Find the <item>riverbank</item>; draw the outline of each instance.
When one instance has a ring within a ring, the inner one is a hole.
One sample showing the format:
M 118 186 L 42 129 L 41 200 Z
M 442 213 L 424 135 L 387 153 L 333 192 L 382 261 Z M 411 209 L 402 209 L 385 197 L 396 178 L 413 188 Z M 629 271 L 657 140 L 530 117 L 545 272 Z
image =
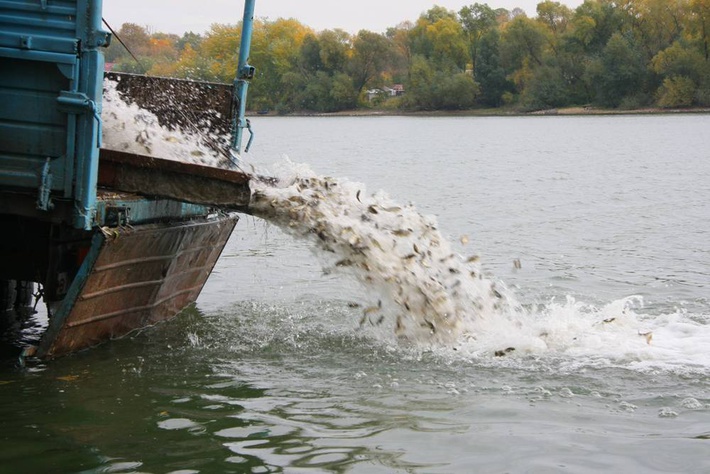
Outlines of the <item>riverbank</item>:
M 610 109 L 585 106 L 583 107 L 570 107 L 531 111 L 527 112 L 508 108 L 473 109 L 467 110 L 412 111 L 373 109 L 358 109 L 334 112 L 315 112 L 303 111 L 288 113 L 282 116 L 306 117 L 310 116 L 319 117 L 381 116 L 421 116 L 425 117 L 448 116 L 459 116 L 463 117 L 474 116 L 571 116 L 598 115 L 649 115 L 656 114 L 660 115 L 677 114 L 710 114 L 710 107 L 701 107 L 670 109 L 660 108 L 622 109 Z M 281 116 L 275 112 L 258 113 L 250 112 L 250 116 Z

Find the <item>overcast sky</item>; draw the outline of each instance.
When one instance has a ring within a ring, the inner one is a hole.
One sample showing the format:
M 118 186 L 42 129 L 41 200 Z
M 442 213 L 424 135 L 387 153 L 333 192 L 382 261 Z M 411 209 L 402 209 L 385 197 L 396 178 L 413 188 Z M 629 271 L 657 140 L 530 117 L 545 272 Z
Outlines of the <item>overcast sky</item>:
M 486 3 L 493 8 L 505 8 L 511 10 L 516 7 L 522 8 L 530 16 L 535 16 L 538 0 L 374 0 L 256 0 L 255 13 L 257 17 L 272 20 L 279 18 L 294 18 L 316 30 L 340 28 L 351 33 L 364 29 L 380 32 L 405 20 L 415 21 L 421 14 L 436 4 L 458 12 L 461 7 L 478 3 Z M 103 0 L 103 17 L 114 29 L 118 29 L 125 21 L 151 27 L 153 31 L 181 34 L 187 31 L 203 33 L 214 23 L 237 23 L 243 15 L 244 0 Z M 572 8 L 579 6 L 584 0 L 558 0 Z

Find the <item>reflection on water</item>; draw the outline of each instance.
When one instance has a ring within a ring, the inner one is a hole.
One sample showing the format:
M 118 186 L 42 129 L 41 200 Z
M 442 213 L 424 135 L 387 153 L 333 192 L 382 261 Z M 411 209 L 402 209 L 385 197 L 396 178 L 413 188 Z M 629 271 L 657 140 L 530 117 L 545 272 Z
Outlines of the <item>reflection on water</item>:
M 355 472 L 702 472 L 710 470 L 706 453 L 710 424 L 708 267 L 710 172 L 707 116 L 660 117 L 436 119 L 396 118 L 300 119 L 258 118 L 259 136 L 270 137 L 253 161 L 274 162 L 283 151 L 322 174 L 351 177 L 438 217 L 440 228 L 455 243 L 462 234 L 470 235 L 469 247 L 482 255 L 483 272 L 509 285 L 529 317 L 492 320 L 474 343 L 423 349 L 399 343 L 387 328 L 357 326 L 365 304 L 374 297 L 353 280 L 336 272 L 324 276 L 320 260 L 304 245 L 252 217 L 243 217 L 195 308 L 168 323 L 73 356 L 20 369 L 9 360 L 0 370 L 0 472 Z M 493 353 L 511 344 L 518 349 L 501 357 Z M 639 332 L 652 331 L 651 345 Z

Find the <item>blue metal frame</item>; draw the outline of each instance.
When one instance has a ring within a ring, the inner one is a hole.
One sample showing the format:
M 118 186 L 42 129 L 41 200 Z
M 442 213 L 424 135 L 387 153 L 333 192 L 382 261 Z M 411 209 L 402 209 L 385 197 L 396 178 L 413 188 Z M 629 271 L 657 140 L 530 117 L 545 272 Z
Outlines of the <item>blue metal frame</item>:
M 108 45 L 111 36 L 101 29 L 102 0 L 0 0 L 0 128 L 0 191 L 11 190 L 37 194 L 37 208 L 50 214 L 54 208 L 52 199 L 70 200 L 73 208 L 72 227 L 90 230 L 93 226 L 96 203 L 96 183 L 101 132 L 100 118 L 104 59 L 100 47 Z
M 232 147 L 236 155 L 233 159 L 238 159 L 238 156 L 241 152 L 241 144 L 244 128 L 248 129 L 251 135 L 245 151 L 248 151 L 250 145 L 253 137 L 249 122 L 245 117 L 247 92 L 250 80 L 254 77 L 255 67 L 248 65 L 253 28 L 254 12 L 255 0 L 245 0 L 244 14 L 243 18 L 241 39 L 237 72 L 234 82 L 234 93 L 236 102 L 238 106 L 237 113 L 233 120 Z

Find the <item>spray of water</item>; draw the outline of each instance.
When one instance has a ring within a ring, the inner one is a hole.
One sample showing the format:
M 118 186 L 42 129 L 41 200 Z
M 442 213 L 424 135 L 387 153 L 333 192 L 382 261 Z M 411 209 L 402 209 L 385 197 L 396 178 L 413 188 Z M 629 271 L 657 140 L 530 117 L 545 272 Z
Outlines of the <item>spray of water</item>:
M 604 366 L 618 364 L 644 371 L 664 367 L 676 370 L 705 370 L 710 364 L 703 355 L 710 342 L 710 327 L 696 317 L 687 315 L 681 310 L 660 316 L 645 314 L 643 298 L 633 295 L 600 306 L 579 301 L 569 296 L 522 307 L 504 283 L 482 276 L 477 255 L 457 253 L 438 227 L 436 217 L 420 214 L 412 204 L 400 205 L 382 191 L 370 195 L 363 184 L 316 174 L 305 165 L 297 165 L 287 161 L 271 171 L 281 179 L 276 182 L 252 181 L 252 212 L 296 237 L 310 241 L 328 271 L 342 271 L 354 276 L 372 294 L 372 304 L 361 312 L 360 325 L 391 327 L 398 338 L 452 357 L 469 359 L 530 356 L 561 357 L 572 371 L 575 364 Z M 461 237 L 462 244 L 467 244 L 467 237 Z
M 439 230 L 435 217 L 420 214 L 413 205 L 399 205 L 382 192 L 369 195 L 363 185 L 343 179 L 319 176 L 302 166 L 293 176 L 283 179 L 277 184 L 253 181 L 251 212 L 277 225 L 292 235 L 310 240 L 326 258 L 329 269 L 341 269 L 350 273 L 375 296 L 377 303 L 363 310 L 361 325 L 391 324 L 397 336 L 411 341 L 450 344 L 463 338 L 475 338 L 475 329 L 479 320 L 494 317 L 510 307 L 510 300 L 504 296 L 505 290 L 481 275 L 477 255 L 462 256 L 454 252 L 451 245 Z

